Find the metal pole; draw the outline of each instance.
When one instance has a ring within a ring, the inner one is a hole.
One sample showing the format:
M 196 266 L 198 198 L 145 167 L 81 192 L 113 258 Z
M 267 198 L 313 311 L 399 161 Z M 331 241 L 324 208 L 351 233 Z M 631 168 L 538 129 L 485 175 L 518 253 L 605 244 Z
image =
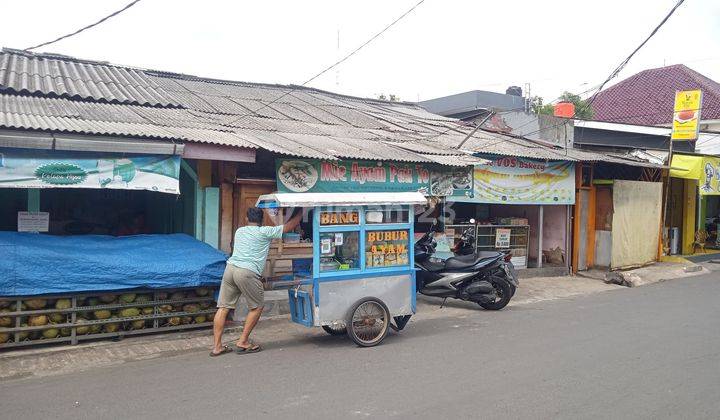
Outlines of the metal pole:
M 662 224 L 661 229 L 662 235 L 660 239 L 664 245 L 665 227 L 666 227 L 668 207 L 670 185 L 671 181 L 670 173 L 672 165 L 673 145 L 672 135 L 669 138 L 669 144 L 668 165 L 665 190 L 665 194 L 663 206 L 663 211 Z M 669 239 L 670 233 L 670 229 L 668 229 L 668 247 L 670 246 Z
M 538 259 L 537 268 L 542 268 L 542 261 L 543 239 L 543 232 L 544 206 L 540 204 L 538 212 Z

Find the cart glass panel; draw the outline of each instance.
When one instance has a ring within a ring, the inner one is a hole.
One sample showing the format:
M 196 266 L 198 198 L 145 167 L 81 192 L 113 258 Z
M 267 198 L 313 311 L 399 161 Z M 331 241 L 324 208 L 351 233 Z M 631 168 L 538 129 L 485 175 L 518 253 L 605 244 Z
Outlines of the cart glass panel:
M 375 230 L 366 232 L 366 253 L 365 260 L 366 268 L 394 267 L 405 266 L 409 266 L 409 230 L 401 229 L 393 229 L 391 230 Z
M 358 269 L 360 264 L 359 241 L 359 231 L 328 231 L 320 233 L 320 272 L 326 272 L 341 271 Z
M 366 224 L 370 225 L 375 224 L 402 223 L 408 223 L 409 219 L 409 211 L 407 208 L 397 207 L 389 207 L 385 208 L 369 209 L 365 211 L 365 216 Z

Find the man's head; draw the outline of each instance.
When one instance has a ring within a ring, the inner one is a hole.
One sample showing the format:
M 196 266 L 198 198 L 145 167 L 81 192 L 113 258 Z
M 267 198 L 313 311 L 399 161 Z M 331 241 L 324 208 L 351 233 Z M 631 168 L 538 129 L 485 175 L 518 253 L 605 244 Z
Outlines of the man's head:
M 248 223 L 258 224 L 258 225 L 262 224 L 263 218 L 263 212 L 260 208 L 252 207 L 254 208 L 249 208 L 247 211 L 247 215 Z

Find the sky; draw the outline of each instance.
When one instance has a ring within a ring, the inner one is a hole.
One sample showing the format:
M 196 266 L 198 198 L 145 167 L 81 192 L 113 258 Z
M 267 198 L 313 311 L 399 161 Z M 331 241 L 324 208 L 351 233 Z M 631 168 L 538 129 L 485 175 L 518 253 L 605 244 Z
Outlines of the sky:
M 530 86 L 530 93 L 552 101 L 565 90 L 579 93 L 599 84 L 650 32 L 675 4 L 676 0 L 537 1 L 533 0 L 426 0 L 416 10 L 347 61 L 308 85 L 343 94 L 365 97 L 394 94 L 407 101 L 425 100 L 476 89 L 503 92 L 509 85 Z M 301 84 L 357 47 L 414 5 L 419 0 L 320 0 L 312 1 L 290 0 L 143 0 L 125 12 L 84 33 L 38 50 L 125 65 L 231 80 L 283 84 Z M 682 63 L 720 82 L 720 0 L 687 0 L 648 44 L 634 58 L 613 83 L 647 68 Z M 23 49 L 74 31 L 124 6 L 129 0 L 28 0 L 3 3 L 0 46 Z

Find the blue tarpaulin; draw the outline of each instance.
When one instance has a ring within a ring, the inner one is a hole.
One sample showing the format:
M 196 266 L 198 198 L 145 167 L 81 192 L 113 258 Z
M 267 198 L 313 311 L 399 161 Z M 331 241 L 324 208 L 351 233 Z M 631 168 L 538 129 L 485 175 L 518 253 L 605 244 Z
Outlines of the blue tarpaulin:
M 154 288 L 191 287 L 219 284 L 225 265 L 226 258 L 225 254 L 204 243 L 184 234 L 156 235 L 143 235 L 120 237 L 97 235 L 73 236 L 56 236 L 28 233 L 0 232 L 0 296 L 14 296 L 128 289 L 144 287 Z

